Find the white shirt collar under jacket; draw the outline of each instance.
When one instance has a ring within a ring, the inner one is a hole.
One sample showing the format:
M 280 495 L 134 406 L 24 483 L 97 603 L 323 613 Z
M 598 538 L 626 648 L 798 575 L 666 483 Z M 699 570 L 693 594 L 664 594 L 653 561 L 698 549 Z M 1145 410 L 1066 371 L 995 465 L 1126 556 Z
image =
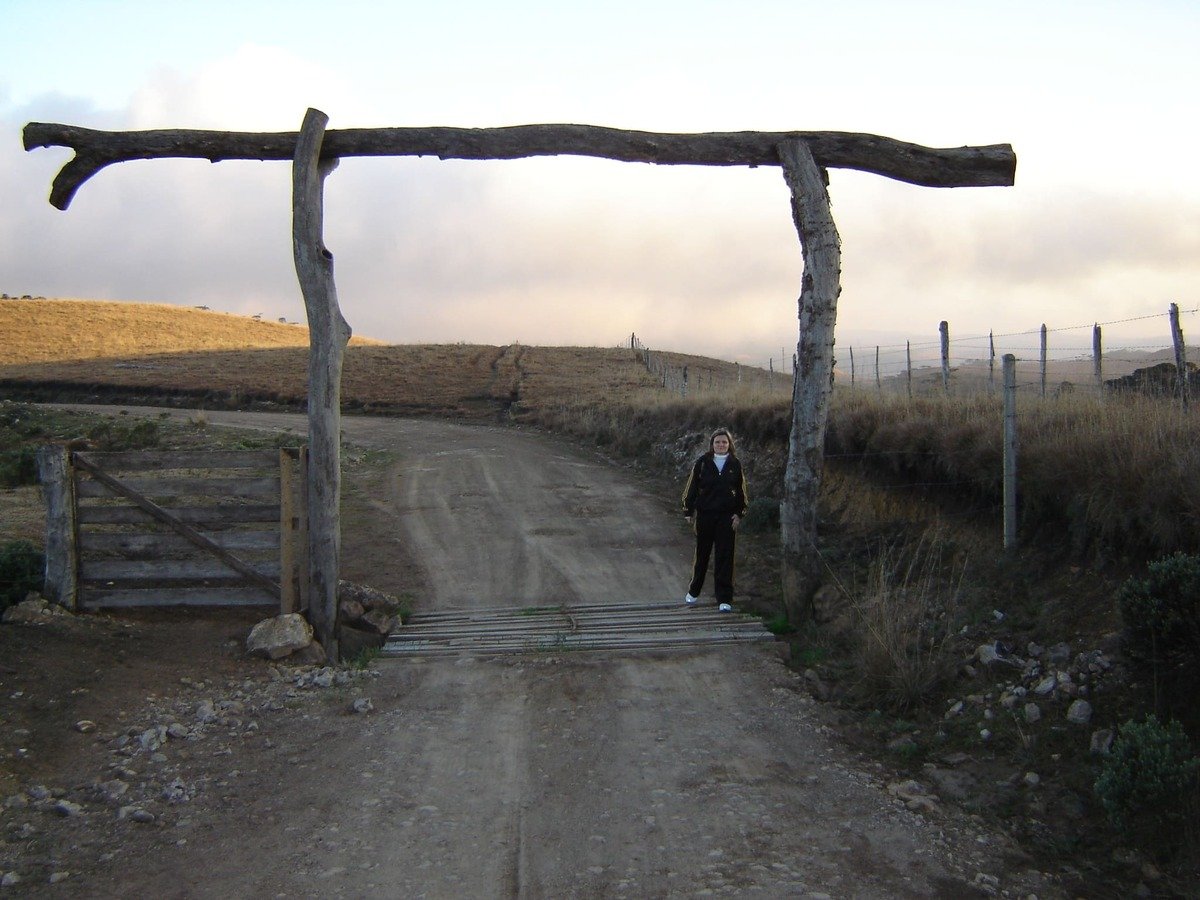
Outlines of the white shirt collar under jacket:
M 728 458 L 728 454 L 713 454 L 713 460 L 719 472 L 722 472 Z

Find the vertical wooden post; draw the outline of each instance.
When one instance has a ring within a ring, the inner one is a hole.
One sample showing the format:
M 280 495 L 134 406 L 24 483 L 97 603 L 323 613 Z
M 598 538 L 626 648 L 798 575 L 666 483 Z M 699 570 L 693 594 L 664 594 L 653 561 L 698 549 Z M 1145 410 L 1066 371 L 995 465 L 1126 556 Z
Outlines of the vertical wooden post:
M 1047 394 L 1047 326 L 1043 323 L 1040 329 L 1040 389 L 1041 397 L 1045 398 Z
M 1185 410 L 1189 407 L 1190 399 L 1190 381 L 1186 357 L 1186 348 L 1180 322 L 1179 308 L 1177 303 L 1170 303 L 1169 314 L 1176 363 L 1177 381 L 1179 394 L 1182 405 Z
M 907 389 L 908 400 L 912 400 L 912 371 L 911 348 L 911 342 L 906 340 L 906 367 Z
M 994 339 L 994 332 L 989 330 L 989 365 L 988 388 L 989 397 L 994 394 L 995 384 L 995 363 L 996 359 Z
M 817 505 L 822 474 L 828 406 L 832 387 L 834 336 L 837 303 L 840 293 L 840 241 L 830 207 L 826 171 L 816 163 L 806 142 L 797 139 L 778 146 L 784 177 L 790 190 L 792 211 L 803 254 L 802 286 L 798 302 L 799 314 L 798 366 L 793 376 L 792 419 L 782 501 L 780 507 L 784 606 L 790 622 L 797 623 L 811 616 L 811 599 L 820 581 L 820 567 L 816 541 Z
M 739 386 L 742 382 L 742 375 L 739 363 L 735 363 L 736 379 Z
M 323 183 L 338 161 L 320 157 L 328 117 L 323 112 L 309 108 L 297 139 L 293 168 L 293 246 L 296 270 L 305 303 L 310 332 L 308 412 L 310 460 L 308 471 L 309 619 L 330 660 L 338 660 L 336 625 L 338 579 L 340 564 L 340 409 L 342 362 L 351 331 L 339 308 L 333 274 L 333 257 L 323 243 Z
M 854 351 L 852 345 L 849 349 L 851 382 L 851 388 L 854 388 L 856 379 L 856 369 Z
M 78 564 L 75 480 L 69 452 L 64 446 L 47 445 L 39 448 L 37 455 L 37 467 L 47 510 L 46 523 L 44 594 L 47 599 L 72 610 L 76 609 L 78 597 Z
M 939 323 L 939 330 L 941 349 L 942 373 L 943 387 L 945 392 L 949 394 L 950 382 L 949 351 L 949 339 L 948 322 L 944 320 Z
M 1101 326 L 1094 324 L 1092 345 L 1093 353 L 1093 357 L 1094 377 L 1098 391 L 1103 395 L 1102 351 L 1102 343 Z
M 1013 550 L 1017 545 L 1017 430 L 1016 407 L 1016 357 L 1012 354 L 1005 354 L 1003 358 L 1004 404 L 1004 423 L 1003 427 L 1004 443 L 1003 461 L 1004 533 L 1004 550 Z
M 306 511 L 302 502 L 304 495 L 302 483 L 307 476 L 301 465 L 301 448 L 281 448 L 279 452 L 280 482 L 280 614 L 287 614 L 301 611 L 304 607 L 301 602 L 302 585 L 306 580 L 307 567 L 303 564 L 306 557 L 304 532 L 302 525 Z
M 682 370 L 682 377 L 680 391 L 681 398 L 686 398 L 688 393 L 688 381 L 689 379 L 688 366 L 685 365 Z
M 878 344 L 875 349 L 875 377 L 877 389 L 877 393 L 882 397 L 882 388 L 880 368 L 880 349 Z

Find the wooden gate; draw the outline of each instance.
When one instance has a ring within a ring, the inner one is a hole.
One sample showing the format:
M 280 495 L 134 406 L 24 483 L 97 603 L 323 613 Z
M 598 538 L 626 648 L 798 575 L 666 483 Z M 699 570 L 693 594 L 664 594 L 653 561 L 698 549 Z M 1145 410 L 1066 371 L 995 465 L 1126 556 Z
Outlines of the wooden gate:
M 241 451 L 150 451 L 103 453 L 44 446 L 37 461 L 47 500 L 46 597 L 70 608 L 94 609 L 103 607 L 277 605 L 285 613 L 305 609 L 305 480 L 306 453 L 300 449 Z

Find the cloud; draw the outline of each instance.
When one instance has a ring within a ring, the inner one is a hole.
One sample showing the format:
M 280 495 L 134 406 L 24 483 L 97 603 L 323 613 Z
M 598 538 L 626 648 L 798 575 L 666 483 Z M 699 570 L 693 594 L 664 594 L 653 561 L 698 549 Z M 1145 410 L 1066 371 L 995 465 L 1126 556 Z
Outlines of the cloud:
M 634 331 L 650 345 L 758 362 L 789 357 L 795 342 L 801 256 L 782 179 L 777 170 L 660 168 L 592 160 L 550 159 L 490 163 L 381 158 L 344 160 L 326 184 L 326 242 L 334 254 L 341 307 L 357 333 L 387 340 L 615 344 Z M 1043 180 L 1010 188 L 935 191 L 837 171 L 830 186 L 843 246 L 843 293 L 839 307 L 839 345 L 935 338 L 938 320 L 949 319 L 960 334 L 1112 319 L 1186 300 L 1200 273 L 1199 203 L 1188 198 L 1053 186 Z M 286 163 L 156 160 L 111 166 L 82 188 L 70 211 L 62 214 L 45 203 L 51 179 L 68 154 L 55 149 L 25 153 L 12 141 L 0 143 L 0 193 L 7 206 L 0 228 L 0 266 L 8 293 L 171 302 L 300 321 L 305 316 L 291 258 L 290 169 Z M 100 110 L 76 98 L 46 95 L 23 109 L 4 109 L 0 126 L 11 136 L 32 118 L 106 128 L 205 127 L 292 131 L 311 101 L 337 116 L 331 127 L 359 125 L 379 118 L 328 71 L 271 47 L 247 46 L 190 74 L 160 69 L 123 110 Z

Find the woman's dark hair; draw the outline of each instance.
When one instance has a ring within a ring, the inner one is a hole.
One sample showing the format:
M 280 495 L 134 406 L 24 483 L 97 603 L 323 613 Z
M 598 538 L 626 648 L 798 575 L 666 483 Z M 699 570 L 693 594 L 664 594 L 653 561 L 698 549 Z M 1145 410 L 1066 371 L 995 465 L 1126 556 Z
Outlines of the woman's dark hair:
M 714 448 L 713 445 L 716 437 L 723 436 L 727 437 L 729 441 L 729 455 L 735 455 L 735 444 L 733 436 L 729 429 L 724 427 L 719 427 L 714 430 L 710 436 L 709 451 L 713 452 Z

